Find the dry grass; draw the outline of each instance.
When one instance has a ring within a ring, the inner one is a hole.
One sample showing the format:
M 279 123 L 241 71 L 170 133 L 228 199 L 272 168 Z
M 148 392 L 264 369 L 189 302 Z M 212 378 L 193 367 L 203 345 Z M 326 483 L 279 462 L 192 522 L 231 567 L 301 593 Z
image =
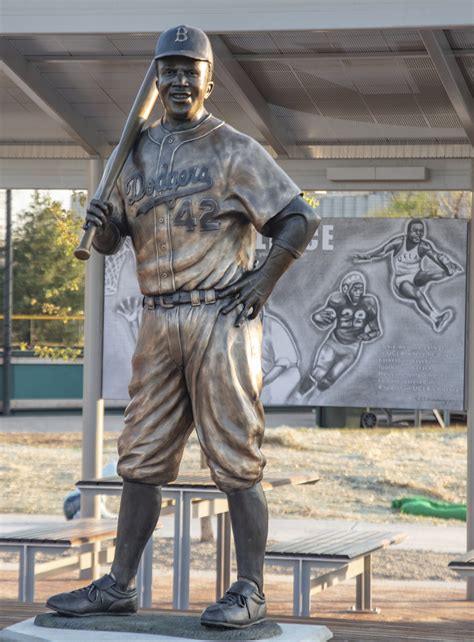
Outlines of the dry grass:
M 466 427 L 407 429 L 314 429 L 281 427 L 267 430 L 263 449 L 267 458 L 267 474 L 308 470 L 318 472 L 322 479 L 317 485 L 279 488 L 267 494 L 271 517 L 366 520 L 373 522 L 415 522 L 447 525 L 444 521 L 400 514 L 391 510 L 391 499 L 411 494 L 420 494 L 449 501 L 466 501 Z M 0 433 L 0 470 L 3 481 L 3 491 L 0 496 L 0 512 L 61 514 L 63 501 L 81 475 L 81 433 Z M 374 559 L 374 571 L 377 577 L 395 579 L 452 580 L 458 578 L 446 568 L 451 554 L 396 550 L 383 552 Z M 212 545 L 198 544 L 193 546 L 194 568 L 207 569 L 214 555 Z M 193 433 L 186 448 L 182 469 L 199 468 L 200 450 L 197 438 Z M 106 433 L 104 441 L 104 463 L 116 459 L 116 433 Z M 164 540 L 157 547 L 156 554 L 161 560 L 170 558 L 171 542 Z M 107 506 L 113 510 L 117 508 L 117 499 L 110 499 Z M 0 561 L 11 561 L 2 555 Z
M 281 427 L 267 430 L 263 449 L 267 459 L 267 474 L 308 470 L 320 473 L 321 481 L 315 486 L 285 487 L 271 492 L 268 497 L 271 515 L 275 517 L 311 517 L 325 519 L 361 519 L 369 521 L 384 522 L 395 520 L 427 522 L 426 518 L 395 515 L 390 506 L 392 499 L 411 494 L 422 494 L 433 498 L 456 502 L 466 501 L 466 427 L 454 427 L 444 430 L 433 427 L 418 429 L 318 429 Z M 8 433 L 0 435 L 0 469 L 3 481 L 3 490 L 0 501 L 0 512 L 42 513 L 61 514 L 63 498 L 81 476 L 81 433 Z M 188 443 L 182 465 L 183 469 L 199 467 L 200 451 L 197 439 L 194 433 Z M 116 460 L 116 433 L 106 433 L 104 441 L 104 463 Z

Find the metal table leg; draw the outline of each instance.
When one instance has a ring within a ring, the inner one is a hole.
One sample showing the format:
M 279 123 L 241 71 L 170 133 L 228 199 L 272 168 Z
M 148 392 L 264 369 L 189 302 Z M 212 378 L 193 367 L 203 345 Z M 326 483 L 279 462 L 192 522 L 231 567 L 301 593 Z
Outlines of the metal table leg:
M 301 615 L 304 617 L 310 617 L 311 607 L 311 562 L 302 560 L 300 560 L 301 568 Z
M 372 588 L 371 586 L 372 574 L 371 555 L 367 555 L 364 559 L 364 565 L 363 582 L 364 586 L 363 607 L 364 610 L 373 611 L 372 602 Z
M 363 611 L 365 602 L 364 589 L 365 588 L 364 583 L 364 577 L 362 573 L 356 576 L 356 598 L 355 611 Z
M 180 573 L 181 577 L 180 584 L 180 609 L 187 609 L 189 606 L 189 586 L 190 564 L 190 553 L 191 535 L 190 531 L 191 525 L 191 496 L 188 492 L 183 492 L 182 503 L 182 536 L 181 559 Z
M 297 617 L 301 616 L 301 607 L 302 585 L 302 561 L 298 559 L 293 561 L 293 615 Z
M 22 546 L 19 550 L 19 573 L 18 596 L 18 602 L 26 602 L 26 588 L 27 566 L 27 546 Z
M 230 516 L 229 511 L 223 514 L 224 527 L 223 548 L 223 583 L 224 581 L 223 593 L 230 586 L 231 564 L 231 527 Z
M 174 549 L 173 572 L 173 608 L 177 609 L 181 608 L 181 589 L 180 585 L 181 577 L 181 566 L 182 544 L 183 499 L 182 492 L 178 492 L 175 497 L 174 533 Z
M 217 530 L 216 553 L 216 600 L 218 600 L 222 595 L 224 591 L 224 544 L 225 537 L 224 514 L 217 514 Z
M 142 608 L 150 608 L 152 604 L 152 587 L 153 565 L 153 534 L 149 539 L 146 545 L 141 559 L 137 576 L 137 587 L 139 591 L 139 606 Z

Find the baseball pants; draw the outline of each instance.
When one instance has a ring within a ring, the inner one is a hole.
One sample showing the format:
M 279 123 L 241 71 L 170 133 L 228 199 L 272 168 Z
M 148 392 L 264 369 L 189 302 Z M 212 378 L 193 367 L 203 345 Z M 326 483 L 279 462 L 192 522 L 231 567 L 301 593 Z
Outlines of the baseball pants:
M 224 492 L 252 487 L 261 480 L 266 460 L 261 451 L 264 428 L 264 413 L 260 398 L 262 383 L 261 360 L 262 326 L 260 318 L 244 322 L 240 328 L 234 326 L 237 310 L 225 315 L 219 313 L 229 300 L 222 300 L 212 304 L 181 304 L 170 308 L 158 307 L 151 309 L 145 307 L 132 364 L 132 377 L 129 387 L 131 400 L 125 412 L 125 425 L 118 442 L 119 459 L 118 470 L 120 476 L 130 481 L 161 485 L 176 479 L 185 444 L 194 427 L 216 485 Z

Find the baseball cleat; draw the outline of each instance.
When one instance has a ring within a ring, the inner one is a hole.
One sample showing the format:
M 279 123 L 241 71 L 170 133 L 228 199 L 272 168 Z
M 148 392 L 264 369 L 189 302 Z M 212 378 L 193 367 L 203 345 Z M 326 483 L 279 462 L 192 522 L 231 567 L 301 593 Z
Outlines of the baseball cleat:
M 48 599 L 46 606 L 62 615 L 81 617 L 96 615 L 131 615 L 137 612 L 138 605 L 137 590 L 133 589 L 125 591 L 119 590 L 116 585 L 116 580 L 109 574 L 80 589 L 55 595 Z
M 205 609 L 201 616 L 201 624 L 207 627 L 228 628 L 240 629 L 241 628 L 246 628 L 264 621 L 266 617 L 266 605 L 264 595 L 259 593 L 255 585 L 249 582 L 239 580 L 230 586 L 222 598 Z

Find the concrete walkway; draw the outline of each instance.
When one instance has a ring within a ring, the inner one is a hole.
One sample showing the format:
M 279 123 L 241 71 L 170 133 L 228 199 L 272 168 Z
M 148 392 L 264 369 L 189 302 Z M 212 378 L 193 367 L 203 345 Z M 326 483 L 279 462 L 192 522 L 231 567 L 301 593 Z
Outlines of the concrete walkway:
M 342 530 L 384 530 L 394 532 L 402 532 L 407 534 L 407 539 L 395 547 L 406 550 L 416 550 L 446 553 L 464 553 L 466 549 L 466 526 L 450 522 L 445 526 L 402 523 L 372 523 L 360 521 L 302 519 L 270 519 L 269 530 L 269 539 L 278 541 L 313 534 L 319 530 L 329 528 Z M 11 513 L 12 514 L 0 514 L 0 534 L 22 528 L 27 528 L 33 525 L 56 525 L 64 523 L 64 517 L 55 515 L 27 515 Z M 161 521 L 162 527 L 156 537 L 172 538 L 173 534 L 173 516 L 166 516 Z M 191 536 L 197 540 L 200 536 L 200 525 L 198 519 L 193 519 L 191 526 Z
M 78 432 L 82 431 L 82 415 L 70 413 L 61 414 L 57 413 L 32 415 L 19 413 L 8 417 L 0 416 L 0 432 Z M 289 413 L 280 413 L 266 412 L 266 427 L 271 428 L 280 426 L 301 427 L 315 427 L 314 415 L 310 412 L 295 412 Z M 104 420 L 104 430 L 109 431 L 120 431 L 123 426 L 122 414 L 118 412 L 106 412 Z

